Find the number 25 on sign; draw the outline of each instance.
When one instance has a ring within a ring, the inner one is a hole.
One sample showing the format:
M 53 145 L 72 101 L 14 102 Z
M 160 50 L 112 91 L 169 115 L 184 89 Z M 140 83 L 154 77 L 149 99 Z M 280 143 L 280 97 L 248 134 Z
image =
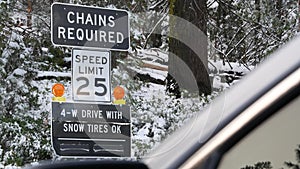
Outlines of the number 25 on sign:
M 72 74 L 73 96 L 74 100 L 81 101 L 92 101 L 109 102 L 111 101 L 110 86 L 111 82 L 110 77 L 110 52 L 107 51 L 89 50 L 74 49 L 72 53 Z

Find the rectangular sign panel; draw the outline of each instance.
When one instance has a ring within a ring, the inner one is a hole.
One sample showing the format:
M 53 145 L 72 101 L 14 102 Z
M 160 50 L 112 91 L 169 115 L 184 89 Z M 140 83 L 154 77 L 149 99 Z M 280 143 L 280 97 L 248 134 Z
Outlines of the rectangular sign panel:
M 108 9 L 96 7 L 92 7 L 72 4 L 57 3 L 53 3 L 51 10 L 51 40 L 54 45 L 65 46 L 77 47 L 100 48 L 112 50 L 128 50 L 130 44 L 129 25 L 129 21 L 128 12 L 123 10 Z
M 131 157 L 131 141 L 130 108 L 124 105 L 120 106 L 114 105 L 85 104 L 81 103 L 53 102 L 52 105 L 52 132 L 51 134 L 53 147 L 57 155 L 64 156 L 83 156 L 122 157 Z
M 73 49 L 72 54 L 72 78 L 73 100 L 77 101 L 111 102 L 111 82 L 110 75 L 111 67 L 110 52 L 106 51 L 91 50 L 87 50 Z

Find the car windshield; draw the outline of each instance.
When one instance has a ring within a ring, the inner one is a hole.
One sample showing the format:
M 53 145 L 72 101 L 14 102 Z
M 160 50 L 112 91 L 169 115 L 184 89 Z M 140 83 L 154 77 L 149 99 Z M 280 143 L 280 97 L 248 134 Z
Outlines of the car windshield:
M 0 129 L 0 168 L 15 167 L 44 160 L 55 160 L 59 158 L 83 158 L 122 157 L 138 160 L 146 155 L 172 133 L 183 126 L 187 120 L 195 117 L 215 98 L 234 85 L 268 58 L 269 54 L 293 38 L 299 30 L 299 9 L 298 2 L 294 0 L 279 0 L 273 1 L 259 0 L 239 1 L 207 0 L 203 1 L 185 0 L 127 0 L 123 1 L 111 0 L 100 1 L 90 0 L 0 0 Z

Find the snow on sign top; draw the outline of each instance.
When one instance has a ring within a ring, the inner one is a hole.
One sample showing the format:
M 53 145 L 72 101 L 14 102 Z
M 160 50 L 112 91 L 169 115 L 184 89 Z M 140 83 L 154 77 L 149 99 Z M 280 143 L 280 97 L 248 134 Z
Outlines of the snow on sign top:
M 129 30 L 129 21 L 128 12 L 124 10 L 109 9 L 71 4 L 57 3 L 53 3 L 51 10 L 51 40 L 54 45 L 62 46 L 75 47 L 98 48 L 113 50 L 125 51 L 129 49 L 130 44 L 129 39 L 130 39 Z

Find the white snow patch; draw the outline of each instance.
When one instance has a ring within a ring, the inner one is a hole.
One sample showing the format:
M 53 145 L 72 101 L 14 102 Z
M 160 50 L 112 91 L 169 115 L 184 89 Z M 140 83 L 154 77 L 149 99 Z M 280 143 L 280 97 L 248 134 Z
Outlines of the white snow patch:
M 2 167 L 5 169 L 21 169 L 21 167 L 19 167 L 11 165 L 6 165 L 8 166 Z M 2 168 L 1 165 L 0 164 L 0 168 Z
M 221 70 L 226 71 L 230 71 L 241 72 L 245 74 L 249 72 L 254 69 L 254 66 L 250 65 L 249 67 L 248 65 L 248 68 L 243 65 L 239 63 L 232 62 L 228 63 L 226 61 L 224 65 L 222 60 L 215 61 L 215 62 L 211 60 L 210 59 L 209 69 L 212 70 L 216 69 L 216 67 L 218 71 Z M 213 64 L 214 66 L 210 65 Z
M 72 57 L 64 57 L 63 61 L 64 60 L 66 62 L 71 62 L 72 61 Z
M 217 76 L 216 75 L 213 79 L 213 87 L 218 89 L 222 89 L 222 90 L 231 87 L 226 83 L 222 83 L 221 81 L 221 77 Z
M 144 50 L 146 49 L 140 50 L 138 48 L 137 52 L 138 51 L 137 55 L 143 60 L 149 59 L 155 61 L 159 60 L 166 63 L 168 62 L 168 53 L 156 48 L 151 48 L 153 49 L 148 49 Z
M 212 8 L 217 8 L 219 5 L 217 1 L 213 0 L 208 0 L 207 3 L 208 4 L 210 5 L 207 7 Z
M 21 145 L 25 143 L 26 143 L 26 137 L 23 135 L 22 134 L 20 140 L 18 144 Z
M 139 73 L 142 74 L 147 75 L 147 74 L 156 79 L 165 80 L 165 79 L 167 76 L 167 71 L 154 70 L 154 69 L 147 68 L 135 69 L 137 68 L 132 68 L 132 70 L 134 70 Z
M 46 53 L 48 53 L 49 49 L 45 47 L 42 47 L 41 50 Z
M 149 132 L 149 127 L 150 129 L 151 125 L 150 123 L 146 123 L 143 127 L 144 128 L 140 129 L 134 137 L 136 138 L 134 139 L 137 139 L 145 141 L 149 141 L 151 139 L 147 136 Z
M 16 42 L 9 42 L 9 47 L 19 49 L 20 47 L 18 43 Z
M 25 55 L 24 54 L 20 54 L 20 58 L 23 59 L 25 58 Z
M 60 72 L 46 71 L 38 71 L 38 73 L 37 77 L 51 76 L 58 77 L 71 77 L 71 72 Z
M 18 68 L 14 70 L 13 74 L 16 75 L 23 76 L 28 72 L 22 69 Z

